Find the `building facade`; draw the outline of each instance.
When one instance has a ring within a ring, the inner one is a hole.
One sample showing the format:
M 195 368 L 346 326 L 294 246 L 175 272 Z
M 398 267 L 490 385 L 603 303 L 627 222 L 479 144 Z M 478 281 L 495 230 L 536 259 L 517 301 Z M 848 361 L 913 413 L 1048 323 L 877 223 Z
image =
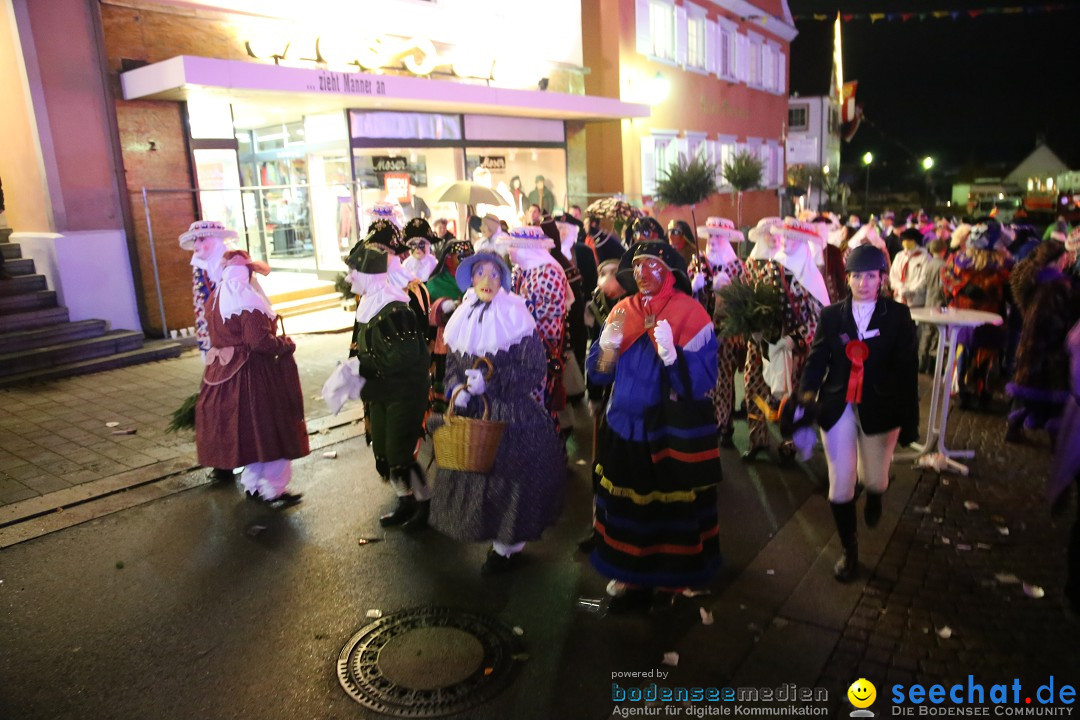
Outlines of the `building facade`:
M 786 151 L 786 160 L 788 169 L 800 165 L 808 169 L 811 179 L 808 187 L 800 188 L 806 191 L 801 204 L 805 209 L 816 210 L 823 209 L 827 202 L 826 184 L 835 180 L 839 173 L 840 165 L 841 141 L 840 102 L 835 95 L 825 96 L 801 97 L 796 95 L 790 98 L 788 108 L 788 129 Z

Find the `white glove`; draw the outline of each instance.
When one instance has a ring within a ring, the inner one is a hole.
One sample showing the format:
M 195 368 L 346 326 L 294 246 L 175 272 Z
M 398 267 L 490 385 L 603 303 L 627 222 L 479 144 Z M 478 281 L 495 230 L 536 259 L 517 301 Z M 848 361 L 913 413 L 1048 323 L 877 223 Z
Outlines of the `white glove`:
M 706 280 L 703 273 L 698 273 L 693 276 L 691 283 L 691 287 L 692 293 L 696 294 L 705 288 Z
M 466 378 L 466 384 L 467 392 L 472 396 L 483 395 L 486 389 L 486 385 L 481 369 L 468 369 L 464 371 Z
M 731 278 L 726 272 L 720 271 L 713 277 L 712 289 L 714 293 L 719 293 L 721 289 L 725 287 L 731 283 Z
M 441 308 L 444 313 L 450 313 L 454 311 L 459 304 L 458 302 L 452 299 L 446 299 L 441 303 Z
M 779 350 L 786 350 L 793 351 L 795 346 L 794 339 L 790 336 L 784 335 L 772 346 Z
M 673 334 L 668 320 L 660 320 L 655 326 L 653 334 L 659 356 L 665 366 L 670 366 L 676 361 L 677 355 L 673 338 Z
M 801 459 L 805 462 L 812 457 L 817 438 L 817 434 L 812 427 L 806 426 L 798 429 L 794 431 L 792 439 Z
M 462 409 L 466 408 L 471 398 L 471 394 L 466 390 L 463 389 L 454 396 L 454 403 L 455 407 Z
M 324 384 L 321 393 L 324 400 L 328 407 L 334 415 L 338 414 L 348 399 L 359 399 L 366 380 L 358 374 L 359 362 L 357 358 L 352 358 L 347 361 L 338 365 Z
M 599 340 L 600 346 L 606 349 L 618 349 L 621 345 L 623 339 L 622 326 L 608 322 L 604 327 Z

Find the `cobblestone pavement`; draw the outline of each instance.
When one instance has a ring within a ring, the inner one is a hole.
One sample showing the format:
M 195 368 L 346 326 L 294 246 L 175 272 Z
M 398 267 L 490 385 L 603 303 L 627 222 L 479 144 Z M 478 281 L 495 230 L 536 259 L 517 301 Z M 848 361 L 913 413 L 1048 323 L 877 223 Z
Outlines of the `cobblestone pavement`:
M 1064 577 L 1065 542 L 1076 512 L 1070 508 L 1060 518 L 1052 518 L 1043 495 L 1043 484 L 1051 456 L 1046 434 L 1029 432 L 1023 445 L 1004 444 L 1004 404 L 994 412 L 955 411 L 950 419 L 948 446 L 976 450 L 969 477 L 925 471 L 920 476 L 899 523 L 823 671 L 820 682 L 836 688 L 863 676 L 877 684 L 879 697 L 889 698 L 883 686 L 966 682 L 969 674 L 985 686 L 1018 678 L 1029 694 L 1052 676 L 1076 675 L 1080 626 L 1066 614 L 1061 588 Z M 845 701 L 837 710 L 838 718 L 850 710 Z
M 199 352 L 192 350 L 178 358 L 0 391 L 0 506 L 40 496 L 164 461 L 195 457 L 194 438 L 192 432 L 166 433 L 172 414 L 187 397 L 198 390 L 203 366 Z M 318 396 L 321 386 L 337 361 L 346 356 L 348 341 L 346 334 L 294 336 L 308 420 L 327 414 L 326 406 Z M 119 434 L 134 429 L 134 434 Z

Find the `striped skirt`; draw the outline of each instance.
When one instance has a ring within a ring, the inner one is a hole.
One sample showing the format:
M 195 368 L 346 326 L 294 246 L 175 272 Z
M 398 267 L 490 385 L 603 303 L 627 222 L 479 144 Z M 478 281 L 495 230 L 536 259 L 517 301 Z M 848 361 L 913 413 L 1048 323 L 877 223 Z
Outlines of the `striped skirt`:
M 604 423 L 600 430 L 598 458 L 594 470 L 597 543 L 590 559 L 594 567 L 604 576 L 635 585 L 672 589 L 702 586 L 710 582 L 720 566 L 716 483 L 690 487 L 680 473 L 658 472 L 646 443 L 623 440 Z

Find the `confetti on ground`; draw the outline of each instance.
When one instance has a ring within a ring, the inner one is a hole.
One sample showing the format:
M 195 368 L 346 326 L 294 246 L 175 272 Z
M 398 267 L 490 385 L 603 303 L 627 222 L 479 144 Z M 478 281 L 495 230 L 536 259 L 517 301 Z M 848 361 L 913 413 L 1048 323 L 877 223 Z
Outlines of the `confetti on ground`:
M 937 635 L 943 639 L 948 639 L 952 637 L 953 632 L 949 626 L 945 626 L 937 630 Z
M 358 545 L 365 545 L 377 543 L 382 541 L 382 538 L 374 537 L 361 537 L 358 541 Z
M 583 459 L 578 459 L 575 464 L 579 466 L 583 466 L 587 465 L 587 461 Z
M 914 512 L 918 514 L 930 514 L 930 506 L 915 506 L 913 509 Z
M 971 511 L 976 510 L 980 507 L 978 503 L 974 501 L 968 500 L 963 502 L 965 509 Z
M 970 551 L 972 548 L 970 544 L 962 543 L 958 543 L 955 548 L 959 551 Z
M 115 435 L 133 435 L 137 433 L 137 429 L 125 429 L 123 430 L 115 430 L 110 434 Z
M 112 428 L 117 427 L 121 424 L 120 423 L 116 421 L 109 421 L 111 422 L 106 422 L 105 425 L 108 428 Z
M 380 609 L 369 609 L 366 613 L 366 618 L 373 619 L 377 619 L 382 617 L 384 615 Z
M 675 652 L 665 652 L 663 658 L 663 664 L 671 666 L 678 666 L 679 660 L 679 653 Z
M 702 624 L 707 626 L 714 624 L 714 618 L 712 613 L 708 611 L 703 607 L 699 607 L 699 613 L 701 618 Z
M 1015 584 L 1020 582 L 1019 578 L 1015 575 L 1011 573 L 997 573 L 995 576 L 995 580 L 1000 584 Z
M 991 550 L 992 546 L 989 544 L 980 542 L 976 544 L 976 548 L 980 550 Z
M 494 670 L 492 667 L 486 667 L 483 672 L 485 676 L 489 676 L 493 674 Z
M 998 526 L 997 529 L 998 533 L 1002 535 L 1003 536 L 1009 536 L 1010 532 L 1009 528 L 1008 527 L 1004 527 Z
M 705 590 L 694 590 L 689 588 L 685 588 L 681 593 L 684 597 L 691 598 L 703 595 L 707 595 L 711 594 L 711 591 Z
M 1035 599 L 1039 599 L 1045 597 L 1045 592 L 1043 588 L 1039 586 L 1024 583 L 1022 587 L 1024 592 L 1027 596 Z
M 775 575 L 775 570 L 773 569 L 767 569 L 766 572 L 767 575 Z
M 941 539 L 942 544 L 946 545 L 950 545 L 952 543 L 951 542 L 950 538 L 942 536 Z
M 330 459 L 337 459 L 337 451 L 327 451 L 322 454 L 323 458 Z
M 512 631 L 516 636 L 520 637 L 524 635 L 524 629 L 518 626 L 513 626 Z

